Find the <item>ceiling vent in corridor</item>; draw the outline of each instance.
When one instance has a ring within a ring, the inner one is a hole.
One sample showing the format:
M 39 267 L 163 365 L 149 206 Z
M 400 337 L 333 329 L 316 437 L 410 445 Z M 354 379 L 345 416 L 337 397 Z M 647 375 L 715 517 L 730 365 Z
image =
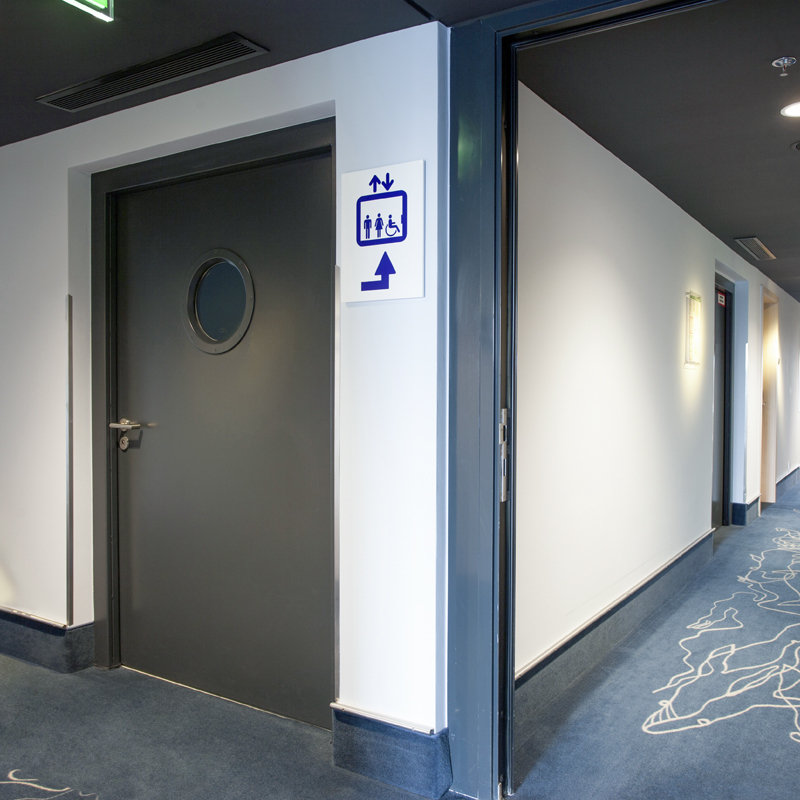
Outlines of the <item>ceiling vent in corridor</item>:
M 87 82 L 39 97 L 36 102 L 71 112 L 76 112 L 136 93 L 206 72 L 269 52 L 266 48 L 261 47 L 236 34 L 229 34 L 158 60 L 148 62 Z
M 752 257 L 757 260 L 776 260 L 776 256 L 756 237 L 744 237 L 734 239 L 735 242 Z

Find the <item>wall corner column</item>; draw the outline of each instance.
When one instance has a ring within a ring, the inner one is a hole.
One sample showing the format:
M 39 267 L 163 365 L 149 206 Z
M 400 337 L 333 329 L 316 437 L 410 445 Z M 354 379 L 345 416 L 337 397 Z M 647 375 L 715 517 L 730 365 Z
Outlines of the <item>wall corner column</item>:
M 448 585 L 448 723 L 453 775 L 452 791 L 474 798 L 496 797 L 499 777 L 498 757 L 499 695 L 497 687 L 498 621 L 497 591 L 498 569 L 498 511 L 495 468 L 498 354 L 498 299 L 496 269 L 498 248 L 496 31 L 483 21 L 452 29 L 451 41 L 450 284 L 450 381 Z

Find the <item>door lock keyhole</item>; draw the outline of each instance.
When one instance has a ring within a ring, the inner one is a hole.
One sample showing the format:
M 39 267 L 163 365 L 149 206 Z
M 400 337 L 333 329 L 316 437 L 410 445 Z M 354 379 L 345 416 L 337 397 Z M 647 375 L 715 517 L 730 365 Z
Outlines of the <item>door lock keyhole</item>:
M 120 438 L 118 442 L 119 447 L 122 451 L 126 451 L 130 444 L 130 438 L 126 435 L 128 431 L 141 428 L 142 424 L 138 422 L 133 422 L 125 418 L 122 418 L 119 423 L 109 423 L 109 428 L 113 430 L 118 430 L 125 433 Z

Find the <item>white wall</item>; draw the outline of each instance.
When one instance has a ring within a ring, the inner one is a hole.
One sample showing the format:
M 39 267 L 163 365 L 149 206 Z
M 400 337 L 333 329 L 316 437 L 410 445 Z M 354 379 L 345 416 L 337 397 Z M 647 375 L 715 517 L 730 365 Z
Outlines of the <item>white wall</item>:
M 0 443 L 0 605 L 57 622 L 65 622 L 65 294 L 73 293 L 75 306 L 76 624 L 92 619 L 91 492 L 89 376 L 89 175 L 95 171 L 336 114 L 336 167 L 340 173 L 418 159 L 426 161 L 426 293 L 424 299 L 342 306 L 341 313 L 340 476 L 339 554 L 340 600 L 340 701 L 350 706 L 431 729 L 444 726 L 445 633 L 443 604 L 445 573 L 443 409 L 445 405 L 443 314 L 446 306 L 446 188 L 447 30 L 434 23 L 342 47 L 103 117 L 47 135 L 0 148 L 0 270 L 0 323 L 5 345 L 0 356 L 0 415 L 6 421 Z M 392 92 L 368 89 L 391 85 Z
M 798 359 L 798 342 L 800 342 L 800 314 L 795 303 L 787 300 L 785 293 L 776 290 L 774 284 L 768 284 L 773 294 L 778 295 L 778 325 L 777 406 L 777 463 L 776 480 L 780 480 L 800 465 L 800 396 L 798 388 L 800 381 L 800 365 Z
M 778 479 L 800 463 L 797 386 L 800 331 L 800 305 L 614 156 L 520 84 L 519 149 L 519 219 L 517 456 L 516 669 L 523 670 L 666 564 L 710 530 L 712 459 L 712 380 L 714 275 L 717 268 L 749 281 L 746 463 L 747 499 L 758 496 L 760 460 L 761 359 L 760 300 L 762 284 L 779 297 L 781 366 L 778 436 Z M 703 300 L 703 358 L 698 370 L 684 369 L 685 292 L 699 292 Z M 744 475 L 743 448 L 738 475 Z

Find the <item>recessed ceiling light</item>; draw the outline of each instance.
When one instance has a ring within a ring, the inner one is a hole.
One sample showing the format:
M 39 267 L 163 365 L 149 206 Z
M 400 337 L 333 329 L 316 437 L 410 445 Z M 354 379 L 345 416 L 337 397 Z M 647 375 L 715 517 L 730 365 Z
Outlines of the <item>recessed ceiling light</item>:
M 800 101 L 789 105 L 781 109 L 781 114 L 788 117 L 800 117 Z

